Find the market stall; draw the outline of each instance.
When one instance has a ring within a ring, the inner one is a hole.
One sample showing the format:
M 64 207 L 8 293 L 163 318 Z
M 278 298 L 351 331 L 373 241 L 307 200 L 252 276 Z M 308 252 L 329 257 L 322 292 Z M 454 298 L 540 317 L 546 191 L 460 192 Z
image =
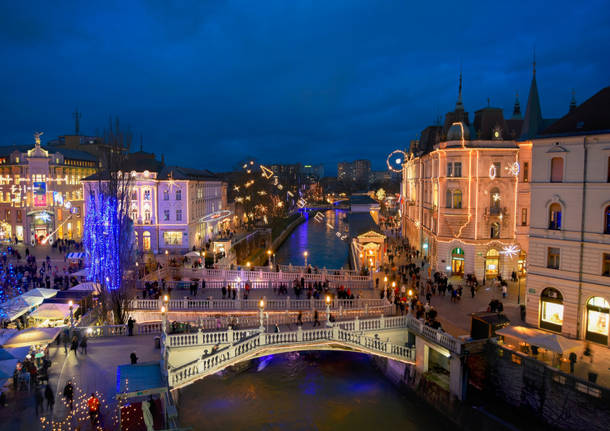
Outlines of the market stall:
M 41 326 L 47 327 L 48 326 L 60 326 L 69 323 L 70 315 L 74 316 L 75 311 L 79 308 L 78 304 L 73 304 L 71 307 L 69 304 L 57 303 L 44 303 L 28 316 L 33 319 Z

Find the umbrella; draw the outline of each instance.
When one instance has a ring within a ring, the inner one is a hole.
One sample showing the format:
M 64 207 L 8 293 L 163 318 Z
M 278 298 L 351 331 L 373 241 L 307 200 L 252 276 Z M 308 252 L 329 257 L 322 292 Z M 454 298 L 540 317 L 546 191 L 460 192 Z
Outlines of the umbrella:
M 521 326 L 507 326 L 507 327 L 494 331 L 498 335 L 507 336 L 525 341 L 525 342 L 530 343 L 531 338 L 545 334 L 535 329 L 525 327 Z
M 557 334 L 544 334 L 533 337 L 528 340 L 529 344 L 541 347 L 554 352 L 563 354 L 563 353 L 573 349 L 581 347 L 583 343 L 573 340 L 569 339 Z
M 70 315 L 70 307 L 68 304 L 58 303 L 44 303 L 40 307 L 30 314 L 30 317 L 35 318 L 41 320 L 49 319 L 50 320 L 58 320 L 66 318 Z M 78 308 L 78 304 L 73 304 L 73 312 Z
M 187 253 L 183 256 L 190 257 L 201 257 L 201 256 L 200 252 L 196 251 L 191 251 Z
M 89 282 L 84 282 L 86 283 L 81 283 L 69 289 L 71 291 L 91 291 L 97 293 L 101 292 L 100 291 L 100 287 L 99 283 Z

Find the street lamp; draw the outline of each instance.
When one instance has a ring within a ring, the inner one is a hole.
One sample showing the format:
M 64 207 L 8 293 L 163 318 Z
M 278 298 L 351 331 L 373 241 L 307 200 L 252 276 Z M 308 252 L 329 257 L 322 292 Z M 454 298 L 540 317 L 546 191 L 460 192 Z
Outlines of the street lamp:
M 259 328 L 261 332 L 264 332 L 264 327 L 263 320 L 265 304 L 264 298 L 259 301 L 259 321 L 260 325 Z
M 72 330 L 74 327 L 73 307 L 73 305 L 74 305 L 72 300 L 70 300 L 68 304 L 69 304 L 70 318 L 70 326 Z
M 326 295 L 325 299 L 326 307 L 327 326 L 330 326 L 330 309 L 331 299 L 330 295 Z
M 270 270 L 271 268 L 272 270 L 272 259 L 271 261 L 272 250 L 268 249 L 270 250 L 267 250 L 268 260 Z
M 304 257 L 305 267 L 309 266 L 308 265 L 308 251 L 304 251 L 304 254 L 303 252 Z
M 167 325 L 167 314 L 166 312 L 167 310 L 164 304 L 161 308 L 162 322 L 162 333 L 164 334 L 166 333 Z

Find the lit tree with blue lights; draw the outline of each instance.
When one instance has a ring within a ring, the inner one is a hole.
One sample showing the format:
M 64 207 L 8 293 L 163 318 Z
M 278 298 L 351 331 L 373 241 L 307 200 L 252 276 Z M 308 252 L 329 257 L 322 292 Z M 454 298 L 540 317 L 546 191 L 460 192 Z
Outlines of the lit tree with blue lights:
M 128 216 L 129 192 L 132 178 L 125 168 L 126 155 L 131 141 L 131 133 L 120 131 L 118 119 L 113 127 L 112 121 L 109 128 L 104 135 L 104 149 L 95 182 L 88 182 L 85 188 L 86 207 L 84 241 L 89 269 L 88 279 L 101 285 L 100 299 L 104 318 L 108 318 L 108 311 L 112 311 L 114 323 L 121 324 L 125 323 L 127 303 L 130 298 L 129 291 L 124 282 L 124 272 L 133 264 L 133 223 Z

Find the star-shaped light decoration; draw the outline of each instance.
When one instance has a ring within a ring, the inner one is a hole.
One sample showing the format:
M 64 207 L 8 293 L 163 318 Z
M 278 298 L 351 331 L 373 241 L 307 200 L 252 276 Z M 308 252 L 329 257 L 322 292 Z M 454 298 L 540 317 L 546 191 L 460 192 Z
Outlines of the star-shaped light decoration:
M 519 247 L 515 244 L 512 245 L 506 246 L 505 245 L 502 249 L 501 254 L 505 254 L 504 255 L 512 258 L 518 255 L 520 251 Z
M 493 196 L 492 195 L 494 201 L 499 201 L 500 199 L 500 194 L 498 193 L 494 193 Z

